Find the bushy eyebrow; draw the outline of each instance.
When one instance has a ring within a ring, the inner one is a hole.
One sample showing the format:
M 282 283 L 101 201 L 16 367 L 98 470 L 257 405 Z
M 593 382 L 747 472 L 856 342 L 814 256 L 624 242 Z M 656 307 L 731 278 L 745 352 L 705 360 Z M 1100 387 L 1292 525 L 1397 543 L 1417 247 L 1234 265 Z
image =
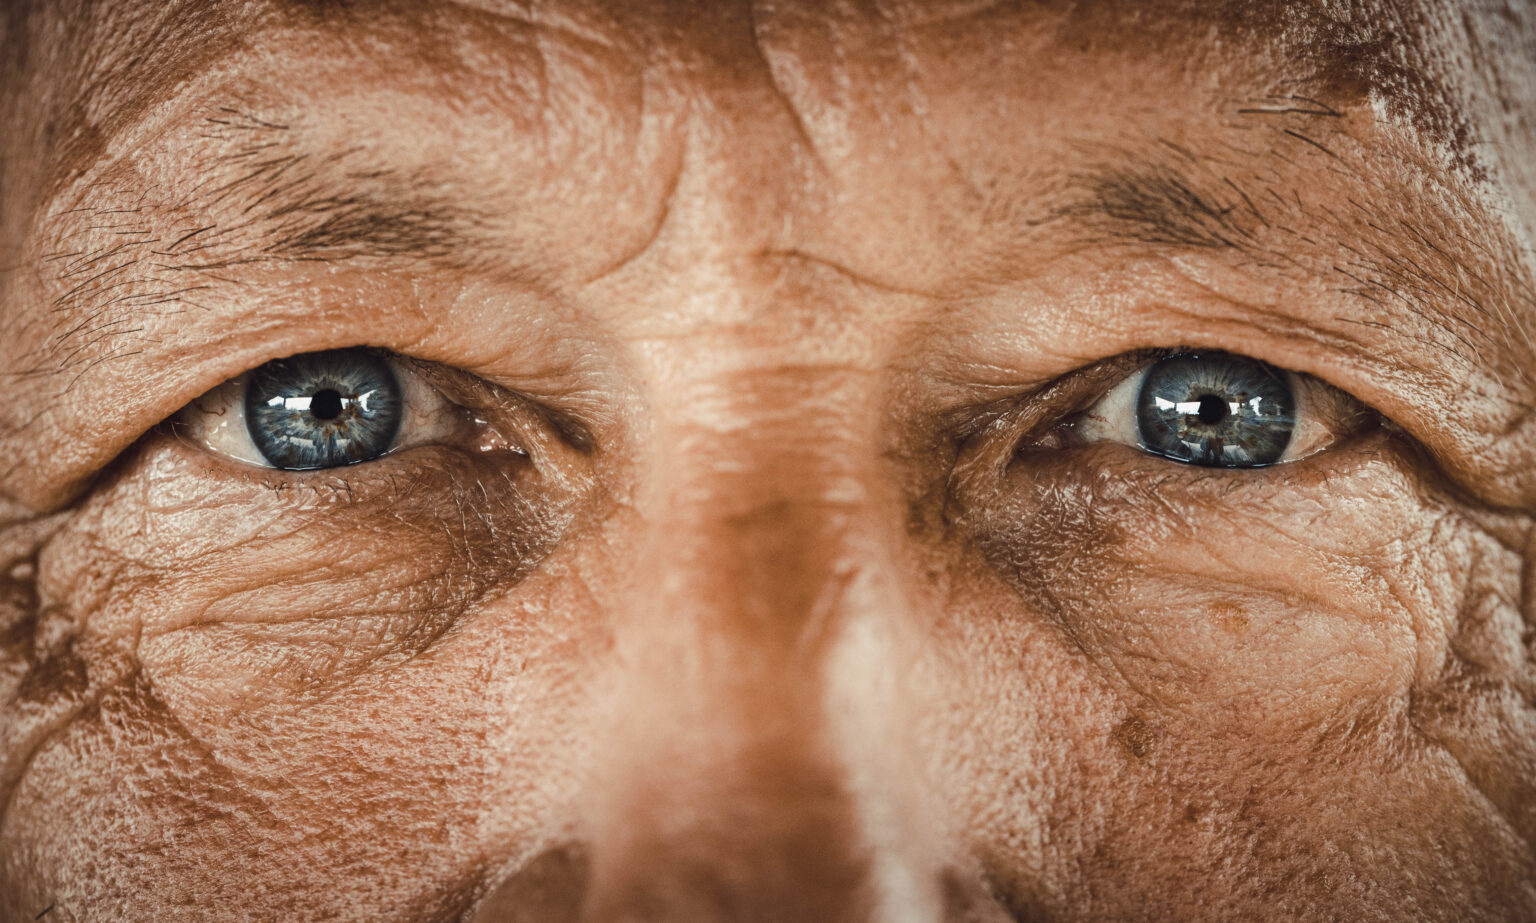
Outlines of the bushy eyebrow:
M 451 207 L 423 202 L 402 203 L 365 195 L 341 195 L 308 200 L 291 205 L 280 217 L 293 216 L 295 224 L 279 233 L 263 249 L 265 253 L 295 259 L 336 260 L 357 257 L 402 257 L 439 263 L 458 262 L 456 258 L 469 243 L 465 213 Z
M 1288 232 L 1285 221 L 1317 224 L 1324 216 L 1310 212 L 1294 183 L 1264 176 L 1267 161 L 1295 163 L 1280 147 L 1324 155 L 1334 169 L 1350 170 L 1314 125 L 1344 118 L 1341 112 L 1314 97 L 1287 95 L 1237 103 L 1232 114 L 1245 122 L 1260 122 L 1275 144 L 1270 150 L 1195 149 L 1159 136 L 1132 149 L 1114 150 L 1083 158 L 1086 165 L 1071 176 L 1068 200 L 1053 211 L 1052 219 L 1071 218 L 1090 234 L 1102 235 L 1104 241 L 1204 249 L 1262 249 L 1267 232 Z

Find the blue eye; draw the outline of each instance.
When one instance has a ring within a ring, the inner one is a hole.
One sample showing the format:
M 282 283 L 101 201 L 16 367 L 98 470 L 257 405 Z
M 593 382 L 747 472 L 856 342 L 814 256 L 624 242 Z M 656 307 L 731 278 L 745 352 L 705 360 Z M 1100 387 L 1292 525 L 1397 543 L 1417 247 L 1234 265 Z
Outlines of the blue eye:
M 1284 458 L 1296 424 L 1296 399 L 1283 371 L 1255 359 L 1222 353 L 1176 355 L 1157 362 L 1146 371 L 1135 402 L 1139 438 L 1144 450 L 1178 461 L 1213 467 L 1254 467 L 1274 464 Z
M 245 422 L 252 442 L 263 458 L 274 467 L 293 470 L 337 467 L 372 460 L 391 450 L 405 410 L 401 387 L 387 360 L 366 349 L 341 349 L 303 354 L 266 363 L 249 374 L 245 389 Z

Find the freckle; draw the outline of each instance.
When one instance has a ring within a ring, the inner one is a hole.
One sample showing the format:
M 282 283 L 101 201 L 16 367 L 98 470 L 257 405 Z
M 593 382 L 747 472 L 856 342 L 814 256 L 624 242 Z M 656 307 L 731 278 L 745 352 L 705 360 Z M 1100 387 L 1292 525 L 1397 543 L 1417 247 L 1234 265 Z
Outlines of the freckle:
M 1146 723 L 1132 716 L 1126 718 L 1116 727 L 1111 736 L 1119 744 L 1135 759 L 1144 759 L 1154 751 L 1156 743 L 1156 734 Z
M 1209 615 L 1212 622 L 1226 632 L 1234 636 L 1242 636 L 1246 634 L 1250 626 L 1250 619 L 1243 607 L 1229 603 L 1215 603 L 1210 606 Z

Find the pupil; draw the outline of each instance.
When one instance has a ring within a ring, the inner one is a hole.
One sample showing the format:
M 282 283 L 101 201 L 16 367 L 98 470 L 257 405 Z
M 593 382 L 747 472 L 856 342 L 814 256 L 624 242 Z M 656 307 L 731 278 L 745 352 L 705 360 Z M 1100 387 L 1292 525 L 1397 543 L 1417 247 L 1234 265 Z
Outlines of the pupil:
M 1229 412 L 1228 404 L 1218 396 L 1207 394 L 1200 398 L 1198 411 L 1196 415 L 1201 423 L 1207 425 L 1216 425 L 1226 418 Z
M 310 410 L 314 417 L 321 420 L 333 420 L 341 414 L 343 407 L 342 398 L 338 391 L 327 388 L 316 393 L 311 397 Z M 1204 413 L 1204 405 L 1202 401 L 1202 420 Z

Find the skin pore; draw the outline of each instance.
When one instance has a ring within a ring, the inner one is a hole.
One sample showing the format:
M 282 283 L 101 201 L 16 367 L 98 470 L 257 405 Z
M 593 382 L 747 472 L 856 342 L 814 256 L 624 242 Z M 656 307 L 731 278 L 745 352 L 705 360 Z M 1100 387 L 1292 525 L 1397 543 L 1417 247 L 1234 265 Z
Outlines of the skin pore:
M 10 5 L 0 196 L 0 919 L 805 920 L 1523 920 L 1536 914 L 1536 298 L 1529 228 L 1536 226 L 1536 13 L 1528 4 L 805 2 L 313 3 Z M 423 444 L 347 468 L 282 472 L 219 456 L 187 428 L 225 381 L 286 355 L 362 345 L 391 354 L 496 438 Z M 1328 389 L 1325 447 L 1299 460 L 1253 470 L 1185 466 L 1117 442 L 1082 439 L 1073 421 L 1156 350 L 1226 350 L 1306 375 Z

